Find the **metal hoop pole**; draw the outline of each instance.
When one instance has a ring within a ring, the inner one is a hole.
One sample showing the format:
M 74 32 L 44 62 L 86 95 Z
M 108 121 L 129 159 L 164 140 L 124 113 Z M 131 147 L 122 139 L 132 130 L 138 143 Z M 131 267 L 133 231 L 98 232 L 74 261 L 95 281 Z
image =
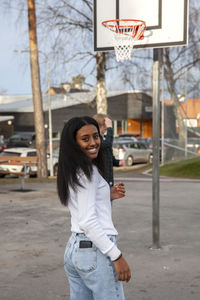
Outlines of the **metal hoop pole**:
M 160 248 L 160 155 L 159 151 L 160 145 L 160 49 L 155 48 L 153 51 L 153 156 L 152 179 L 152 231 L 153 243 L 152 248 L 156 248 L 156 249 Z

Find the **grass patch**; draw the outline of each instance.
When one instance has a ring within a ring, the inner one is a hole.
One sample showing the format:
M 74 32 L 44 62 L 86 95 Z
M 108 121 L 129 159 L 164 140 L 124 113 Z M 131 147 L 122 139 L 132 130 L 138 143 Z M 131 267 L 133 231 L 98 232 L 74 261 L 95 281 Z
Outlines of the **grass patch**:
M 179 162 L 168 164 L 160 168 L 160 175 L 165 176 L 174 177 L 187 178 L 200 179 L 200 157 L 196 157 L 198 158 L 186 159 L 188 160 L 183 160 Z

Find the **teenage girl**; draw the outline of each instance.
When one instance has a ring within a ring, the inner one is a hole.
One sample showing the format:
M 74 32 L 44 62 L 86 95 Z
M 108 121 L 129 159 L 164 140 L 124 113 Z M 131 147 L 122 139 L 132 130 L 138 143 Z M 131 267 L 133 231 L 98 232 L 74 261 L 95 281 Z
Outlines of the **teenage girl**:
M 125 300 L 124 295 L 122 281 L 128 282 L 132 276 L 128 265 L 121 252 L 117 247 L 116 240 L 118 233 L 113 224 L 111 210 L 111 200 L 123 197 L 125 193 L 123 184 L 115 185 L 111 190 L 108 184 L 104 179 L 104 168 L 103 155 L 98 124 L 93 118 L 87 117 L 76 117 L 68 121 L 65 125 L 62 132 L 60 146 L 59 161 L 57 183 L 58 194 L 62 204 L 68 207 L 71 217 L 71 229 L 72 233 L 67 245 L 64 257 L 65 270 L 70 284 L 70 300 Z

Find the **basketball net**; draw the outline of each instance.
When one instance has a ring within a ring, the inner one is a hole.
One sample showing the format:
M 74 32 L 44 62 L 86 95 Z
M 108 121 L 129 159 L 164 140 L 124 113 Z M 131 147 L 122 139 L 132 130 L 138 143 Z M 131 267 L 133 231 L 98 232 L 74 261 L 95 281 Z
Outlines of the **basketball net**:
M 113 41 L 116 58 L 118 62 L 131 59 L 131 56 L 132 50 L 136 40 L 142 40 L 144 37 L 144 31 L 146 27 L 146 26 L 145 22 L 140 20 L 126 19 L 117 19 L 115 20 L 110 20 L 102 22 L 102 25 L 113 32 Z

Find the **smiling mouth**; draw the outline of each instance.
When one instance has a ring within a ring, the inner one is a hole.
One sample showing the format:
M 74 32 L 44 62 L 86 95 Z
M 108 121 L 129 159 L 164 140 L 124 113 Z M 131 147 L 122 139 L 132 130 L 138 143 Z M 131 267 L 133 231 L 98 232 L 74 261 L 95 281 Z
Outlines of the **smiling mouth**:
M 87 151 L 92 154 L 97 152 L 98 151 L 98 147 L 96 147 L 94 148 L 88 149 Z

